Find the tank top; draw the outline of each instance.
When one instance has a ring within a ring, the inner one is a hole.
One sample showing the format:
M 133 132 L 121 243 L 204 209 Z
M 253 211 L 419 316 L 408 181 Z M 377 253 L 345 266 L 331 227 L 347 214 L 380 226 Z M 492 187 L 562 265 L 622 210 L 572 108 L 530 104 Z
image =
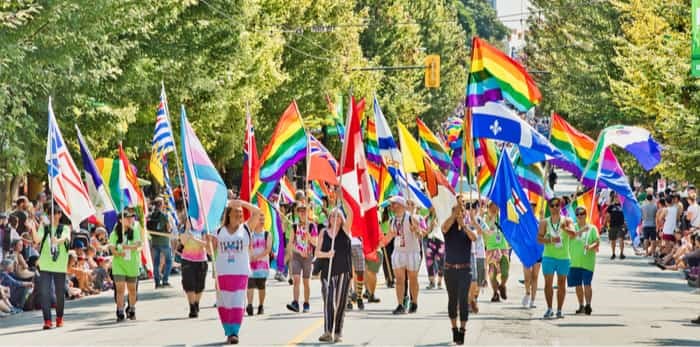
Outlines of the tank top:
M 554 223 L 551 221 L 551 217 L 545 218 L 546 228 L 545 238 L 551 237 L 553 238 L 560 237 L 560 242 L 556 243 L 546 243 L 544 246 L 543 256 L 556 259 L 565 260 L 570 259 L 569 246 L 569 234 L 563 230 L 564 223 L 566 219 L 561 215 L 558 223 Z
M 410 230 L 411 223 L 418 223 L 415 221 L 411 221 L 409 213 L 405 213 L 402 218 L 393 217 L 391 220 L 391 227 L 397 234 L 394 240 L 394 251 L 403 252 L 420 252 L 420 241 L 417 235 Z
M 220 228 L 217 236 L 218 242 L 218 251 L 216 259 L 216 268 L 218 276 L 227 275 L 243 275 L 250 276 L 250 259 L 249 255 L 250 237 L 246 224 L 241 224 L 234 233 L 230 233 L 225 226 Z
M 459 224 L 455 221 L 450 227 L 445 235 L 445 262 L 452 265 L 461 264 L 466 264 L 471 263 L 471 256 L 472 242 L 464 231 L 459 228 Z
M 312 247 L 309 241 L 312 238 L 318 236 L 316 225 L 313 223 L 307 223 L 306 227 L 301 227 L 300 225 L 296 224 L 293 225 L 294 229 L 295 244 L 294 245 L 295 249 L 301 253 L 311 254 L 312 250 Z
M 679 210 L 677 205 L 672 205 L 667 207 L 667 211 L 664 222 L 663 229 L 663 234 L 668 235 L 673 235 L 675 231 L 677 224 L 678 214 L 678 210 Z
M 341 228 L 335 238 L 335 243 L 329 235 L 327 229 L 325 230 L 321 246 L 321 252 L 327 252 L 331 249 L 331 245 L 333 242 L 333 249 L 335 253 L 333 260 L 331 275 L 336 275 L 344 273 L 351 273 L 351 240 Z M 321 274 L 322 278 L 327 278 L 328 274 L 329 258 L 318 259 L 321 270 Z
M 252 256 L 255 257 L 260 255 L 264 253 L 267 247 L 267 243 L 268 231 L 264 231 L 260 232 L 251 232 L 252 246 Z M 259 260 L 251 261 L 250 265 L 252 273 L 250 278 L 267 278 L 269 274 L 269 257 Z

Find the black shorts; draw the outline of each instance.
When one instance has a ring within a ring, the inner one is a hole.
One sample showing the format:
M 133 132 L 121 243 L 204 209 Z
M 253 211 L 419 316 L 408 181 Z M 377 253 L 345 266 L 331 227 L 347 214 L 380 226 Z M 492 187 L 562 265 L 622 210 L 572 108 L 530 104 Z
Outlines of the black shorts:
M 264 290 L 266 287 L 266 278 L 249 278 L 248 280 L 248 284 L 247 288 L 250 289 L 255 289 Z
M 204 291 L 206 278 L 208 267 L 208 262 L 193 262 L 183 259 L 182 258 L 181 269 L 181 277 L 183 290 L 186 292 L 191 292 L 200 293 Z
M 658 238 L 657 232 L 655 227 L 643 227 L 643 237 L 645 240 L 656 241 Z
M 626 234 L 626 231 L 624 227 L 620 226 L 611 226 L 608 230 L 608 232 L 609 240 L 613 240 L 624 239 Z

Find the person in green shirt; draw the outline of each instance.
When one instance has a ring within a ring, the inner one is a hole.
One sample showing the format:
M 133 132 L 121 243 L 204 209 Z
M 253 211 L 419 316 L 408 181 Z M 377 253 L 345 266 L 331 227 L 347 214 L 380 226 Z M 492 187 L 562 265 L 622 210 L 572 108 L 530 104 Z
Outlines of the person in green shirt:
M 115 227 L 109 239 L 110 250 L 113 256 L 112 261 L 112 274 L 114 279 L 116 291 L 116 309 L 117 322 L 122 322 L 125 318 L 124 305 L 124 293 L 127 288 L 128 292 L 129 309 L 126 313 L 131 321 L 135 319 L 135 307 L 137 296 L 137 280 L 140 269 L 140 251 L 142 244 L 140 232 L 134 230 L 134 220 L 135 214 L 126 210 L 120 215 L 120 220 Z
M 151 236 L 151 251 L 153 262 L 153 275 L 156 289 L 163 288 L 167 288 L 171 287 L 169 280 L 169 275 L 172 267 L 171 228 L 167 215 L 166 206 L 162 197 L 157 197 L 154 201 L 153 205 L 154 209 L 148 217 L 146 222 L 146 226 Z M 164 260 L 162 275 L 160 270 L 161 262 L 161 255 Z
M 52 211 L 51 225 L 42 225 L 37 231 L 33 220 L 28 220 L 28 228 L 31 232 L 34 243 L 40 245 L 40 253 L 38 266 L 40 271 L 39 282 L 39 291 L 43 317 L 44 322 L 43 329 L 52 329 L 51 310 L 51 299 L 54 295 L 56 299 L 56 327 L 63 327 L 63 320 L 65 296 L 63 294 L 65 291 L 66 275 L 68 263 L 68 255 L 71 232 L 70 226 L 59 224 L 63 215 L 60 206 L 48 204 L 43 210 Z M 51 285 L 52 281 L 55 292 L 51 294 Z
M 547 310 L 544 315 L 544 319 L 551 319 L 554 315 L 552 310 L 553 292 L 553 284 L 554 274 L 557 273 L 557 303 L 558 307 L 556 318 L 563 318 L 562 309 L 566 293 L 566 281 L 570 268 L 569 239 L 576 237 L 576 234 L 572 220 L 566 217 L 562 216 L 560 210 L 562 206 L 560 198 L 554 197 L 548 201 L 548 205 L 550 213 L 550 217 L 543 219 L 539 225 L 538 237 L 537 238 L 539 243 L 544 244 L 544 248 L 542 264 L 542 270 L 545 280 L 545 298 L 547 305 Z
M 576 233 L 576 237 L 572 238 L 569 243 L 569 250 L 571 258 L 571 266 L 568 278 L 568 287 L 576 287 L 576 293 L 579 305 L 579 309 L 575 313 L 590 315 L 592 311 L 591 307 L 592 291 L 591 286 L 596 259 L 596 255 L 599 245 L 599 235 L 595 226 L 587 222 L 587 215 L 585 207 L 579 207 L 575 209 L 576 221 L 575 227 Z M 584 305 L 584 294 L 586 304 Z
M 485 221 L 487 228 L 484 228 L 484 237 L 489 278 L 492 286 L 493 294 L 491 301 L 496 302 L 500 301 L 500 298 L 506 299 L 506 283 L 508 278 L 509 272 L 510 255 L 509 246 L 501 229 L 499 221 L 499 210 L 497 205 L 493 202 L 489 202 Z M 500 282 L 497 280 L 500 274 Z

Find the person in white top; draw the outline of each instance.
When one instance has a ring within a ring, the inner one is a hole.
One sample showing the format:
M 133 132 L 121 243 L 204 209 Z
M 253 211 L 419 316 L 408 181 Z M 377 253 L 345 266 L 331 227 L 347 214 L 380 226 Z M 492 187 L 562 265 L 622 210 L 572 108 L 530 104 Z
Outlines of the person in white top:
M 408 212 L 408 205 L 405 198 L 399 196 L 395 196 L 390 199 L 392 209 L 394 216 L 390 222 L 390 229 L 385 238 L 390 240 L 394 237 L 394 251 L 392 255 L 392 263 L 396 280 L 396 293 L 398 304 L 397 308 L 392 312 L 395 314 L 402 314 L 406 313 L 406 309 L 403 304 L 406 288 L 405 282 L 408 278 L 408 284 L 412 302 L 411 303 L 408 312 L 415 313 L 417 309 L 417 301 L 419 289 L 418 284 L 418 275 L 421 259 L 420 239 L 422 238 L 424 231 L 420 228 L 418 219 L 412 213 Z
M 688 196 L 687 201 L 690 203 L 686 212 L 686 217 L 690 223 L 690 232 L 700 231 L 700 206 L 697 201 L 697 194 L 695 186 L 688 186 L 687 191 Z
M 676 194 L 673 194 L 667 198 L 667 205 L 661 217 L 663 220 L 662 236 L 663 244 L 663 254 L 668 254 L 672 251 L 675 240 L 674 234 L 678 226 L 681 216 L 682 206 L 680 203 L 680 196 Z

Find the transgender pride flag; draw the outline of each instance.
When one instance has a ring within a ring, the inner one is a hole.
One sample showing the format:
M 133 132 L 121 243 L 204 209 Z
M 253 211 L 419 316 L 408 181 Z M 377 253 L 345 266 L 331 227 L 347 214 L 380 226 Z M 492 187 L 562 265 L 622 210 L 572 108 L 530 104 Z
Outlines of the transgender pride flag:
M 190 219 L 192 230 L 210 232 L 215 230 L 220 224 L 221 219 L 227 200 L 227 190 L 223 180 L 210 160 L 188 121 L 184 107 L 181 106 L 181 137 L 183 157 L 188 205 L 188 215 Z

